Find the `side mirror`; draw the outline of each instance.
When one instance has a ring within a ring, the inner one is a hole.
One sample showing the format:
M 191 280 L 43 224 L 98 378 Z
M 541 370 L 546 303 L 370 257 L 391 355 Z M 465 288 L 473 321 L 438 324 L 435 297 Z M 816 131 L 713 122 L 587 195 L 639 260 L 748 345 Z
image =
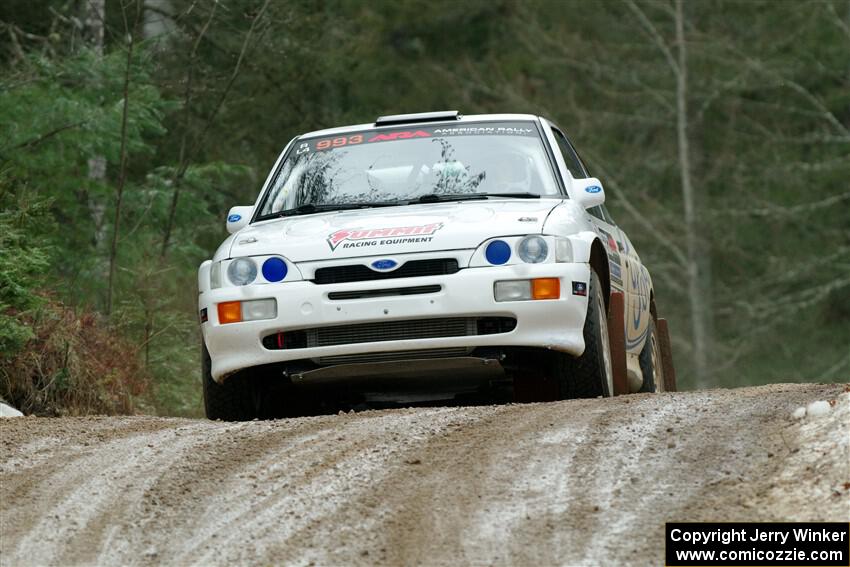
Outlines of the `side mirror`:
M 573 182 L 574 191 L 573 196 L 577 201 L 580 206 L 584 209 L 588 209 L 603 204 L 605 200 L 605 194 L 600 179 L 591 177 L 593 178 L 575 179 Z
M 231 208 L 228 214 L 226 224 L 227 231 L 232 234 L 247 226 L 253 214 L 254 206 L 237 206 Z

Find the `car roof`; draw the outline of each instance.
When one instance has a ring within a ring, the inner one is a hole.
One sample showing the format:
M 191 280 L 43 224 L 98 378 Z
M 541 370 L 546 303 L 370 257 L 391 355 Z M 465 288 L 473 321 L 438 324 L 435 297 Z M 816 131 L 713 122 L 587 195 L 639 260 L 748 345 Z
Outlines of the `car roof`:
M 457 119 L 443 120 L 439 120 L 424 122 L 414 122 L 407 124 L 399 123 L 377 126 L 373 123 L 354 125 L 325 129 L 309 132 L 299 136 L 299 139 L 325 136 L 348 133 L 353 131 L 374 130 L 379 130 L 389 128 L 409 127 L 414 128 L 419 126 L 441 124 L 450 124 L 454 125 L 480 122 L 501 121 L 537 121 L 539 117 L 529 114 L 480 114 L 478 115 L 460 115 Z

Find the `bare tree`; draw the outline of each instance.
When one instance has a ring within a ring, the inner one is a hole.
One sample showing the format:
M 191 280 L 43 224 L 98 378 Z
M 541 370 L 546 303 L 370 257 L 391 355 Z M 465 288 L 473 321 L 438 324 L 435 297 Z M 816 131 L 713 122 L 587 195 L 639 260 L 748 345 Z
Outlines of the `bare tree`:
M 125 37 L 127 42 L 126 53 L 126 62 L 123 86 L 123 99 L 120 141 L 120 150 L 119 175 L 116 188 L 113 227 L 109 259 L 108 281 L 105 313 L 109 315 L 112 311 L 115 271 L 116 266 L 120 231 L 121 209 L 126 180 L 127 158 L 127 127 L 129 104 L 129 91 L 131 76 L 133 48 L 135 43 L 134 32 L 141 14 L 141 3 L 137 3 L 135 20 L 132 29 L 128 24 L 126 13 L 122 4 L 122 16 L 124 25 Z
M 675 109 L 678 162 L 683 206 L 686 253 L 687 292 L 690 309 L 692 352 L 696 385 L 706 386 L 709 372 L 708 357 L 711 341 L 709 320 L 711 316 L 708 256 L 704 237 L 701 233 L 698 218 L 698 211 L 692 173 L 688 99 L 689 95 L 687 40 L 685 34 L 685 18 L 683 0 L 676 0 L 673 14 L 675 29 L 675 56 L 654 24 L 641 8 L 632 0 L 627 0 L 626 4 L 635 15 L 651 41 L 661 53 L 675 78 Z
M 85 42 L 99 57 L 103 57 L 104 47 L 105 15 L 105 0 L 82 0 L 83 37 Z M 89 193 L 87 197 L 89 210 L 94 224 L 94 244 L 97 251 L 101 250 L 106 238 L 106 227 L 105 222 L 106 203 L 102 200 L 96 198 Z M 88 174 L 88 179 L 95 184 L 104 184 L 106 179 L 107 161 L 105 155 L 93 155 L 87 160 Z
M 701 258 L 708 257 L 701 248 L 702 237 L 697 222 L 697 212 L 692 177 L 690 153 L 688 106 L 688 63 L 684 24 L 683 0 L 675 0 L 675 21 L 678 61 L 674 71 L 676 78 L 676 105 L 678 152 L 684 213 L 687 256 L 688 293 L 691 309 L 691 325 L 694 366 L 697 385 L 706 386 L 708 371 L 708 353 L 710 349 L 709 324 L 708 319 L 710 315 L 710 296 L 704 289 L 708 274 L 703 273 Z
M 259 25 L 272 0 L 266 0 L 252 20 L 251 25 L 244 39 L 234 68 L 212 111 L 190 149 L 186 149 L 189 114 L 189 104 L 191 97 L 191 82 L 194 59 L 197 49 L 213 18 L 215 12 L 213 8 L 208 20 L 197 37 L 190 55 L 185 95 L 185 116 L 184 133 L 180 153 L 180 161 L 172 179 L 173 191 L 167 222 L 165 227 L 160 255 L 162 259 L 166 258 L 175 222 L 181 190 L 182 181 L 196 153 L 200 148 L 206 136 L 213 125 L 236 80 L 240 73 L 243 62 L 249 49 L 252 45 L 252 40 L 257 41 L 262 37 L 262 32 L 255 38 Z

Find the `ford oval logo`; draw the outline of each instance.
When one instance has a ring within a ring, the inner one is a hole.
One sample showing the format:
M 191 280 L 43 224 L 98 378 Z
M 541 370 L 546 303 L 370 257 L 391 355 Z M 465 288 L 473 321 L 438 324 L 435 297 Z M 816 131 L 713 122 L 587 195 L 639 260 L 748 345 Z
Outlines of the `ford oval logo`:
M 377 260 L 371 263 L 371 268 L 376 271 L 388 271 L 392 270 L 398 266 L 398 264 L 396 261 L 389 259 L 380 259 L 382 260 Z
M 227 221 L 231 223 L 234 223 L 240 221 L 242 217 L 238 214 L 233 214 L 228 216 Z
M 584 189 L 588 193 L 594 194 L 598 193 L 602 191 L 602 188 L 599 186 L 594 186 L 589 186 Z

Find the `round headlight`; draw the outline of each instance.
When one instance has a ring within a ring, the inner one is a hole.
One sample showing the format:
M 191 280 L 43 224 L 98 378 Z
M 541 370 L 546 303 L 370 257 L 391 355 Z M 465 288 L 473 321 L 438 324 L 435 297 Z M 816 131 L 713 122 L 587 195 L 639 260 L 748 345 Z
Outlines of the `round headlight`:
M 256 263 L 251 258 L 238 258 L 230 262 L 227 271 L 228 278 L 233 284 L 241 286 L 250 284 L 255 280 L 258 272 Z
M 499 240 L 494 240 L 488 244 L 485 251 L 485 255 L 488 262 L 495 265 L 505 264 L 509 259 L 511 255 L 511 251 L 510 247 L 506 242 Z
M 262 270 L 263 277 L 269 282 L 278 282 L 283 280 L 286 276 L 288 269 L 286 263 L 281 258 L 273 257 L 268 259 L 263 263 Z
M 527 263 L 540 263 L 546 260 L 548 255 L 548 246 L 545 240 L 541 236 L 534 235 L 526 237 L 520 241 L 517 247 L 517 251 L 521 259 Z

